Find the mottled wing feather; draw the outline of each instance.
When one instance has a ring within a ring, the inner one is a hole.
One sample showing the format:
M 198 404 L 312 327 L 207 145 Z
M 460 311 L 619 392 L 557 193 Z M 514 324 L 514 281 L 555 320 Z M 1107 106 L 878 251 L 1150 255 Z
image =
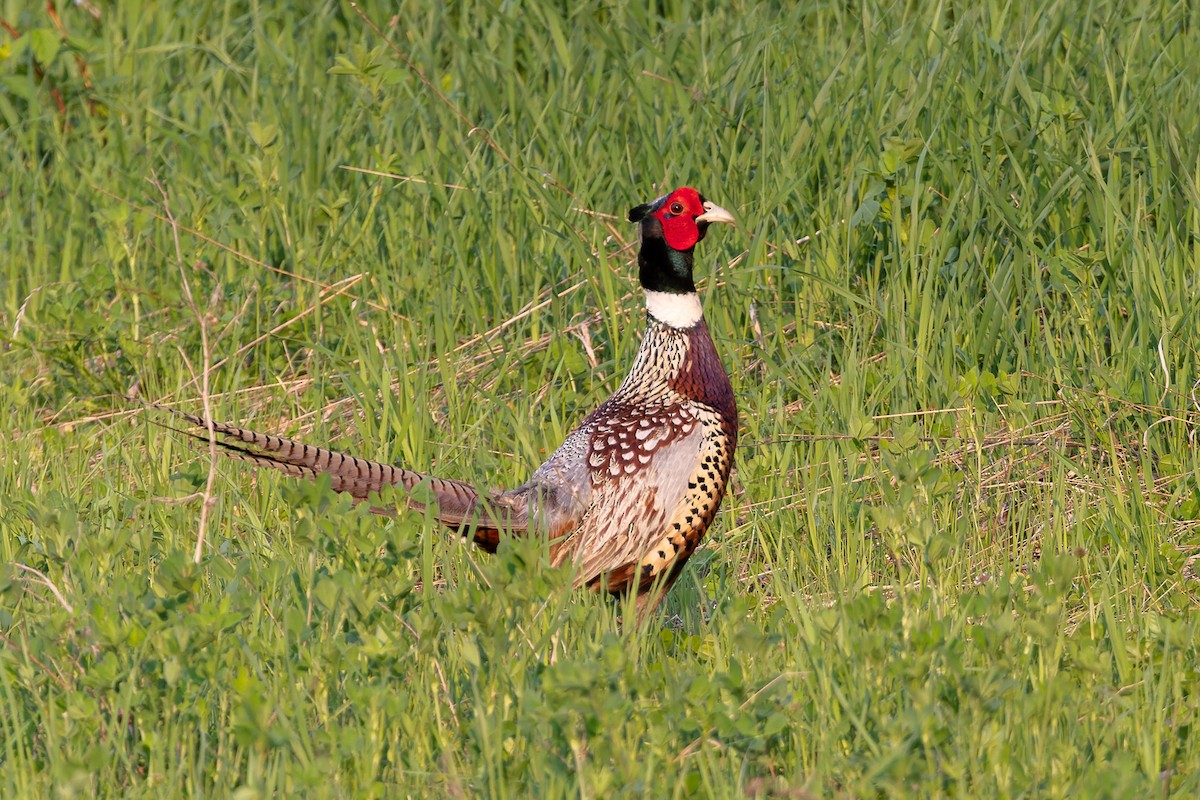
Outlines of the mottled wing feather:
M 627 564 L 639 562 L 654 543 L 664 535 L 700 459 L 702 433 L 698 425 L 689 424 L 658 433 L 658 438 L 646 437 L 641 442 L 661 442 L 648 451 L 635 447 L 614 453 L 611 463 L 594 472 L 593 500 L 578 542 L 571 555 L 579 565 L 581 581 L 591 583 L 604 574 L 613 573 L 606 582 L 606 589 L 620 591 L 629 580 L 614 573 Z M 636 442 L 636 433 L 648 429 L 638 427 L 639 420 L 625 429 Z M 635 463 L 639 468 L 630 472 L 625 472 L 625 464 Z M 620 466 L 620 474 L 614 477 L 613 469 Z M 632 462 L 626 458 L 631 451 L 634 455 Z M 603 441 L 607 442 L 608 433 L 603 433 Z

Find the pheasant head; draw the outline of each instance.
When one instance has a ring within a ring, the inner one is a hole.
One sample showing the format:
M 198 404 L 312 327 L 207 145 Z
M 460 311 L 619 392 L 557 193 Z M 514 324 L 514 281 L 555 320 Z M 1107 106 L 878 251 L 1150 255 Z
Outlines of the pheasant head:
M 704 238 L 711 223 L 732 223 L 736 222 L 729 212 L 707 200 L 693 188 L 681 187 L 667 195 L 631 209 L 628 220 L 640 224 L 639 279 L 647 298 L 647 307 L 651 316 L 673 327 L 686 328 L 695 325 L 702 317 L 693 277 L 693 253 L 695 245 Z

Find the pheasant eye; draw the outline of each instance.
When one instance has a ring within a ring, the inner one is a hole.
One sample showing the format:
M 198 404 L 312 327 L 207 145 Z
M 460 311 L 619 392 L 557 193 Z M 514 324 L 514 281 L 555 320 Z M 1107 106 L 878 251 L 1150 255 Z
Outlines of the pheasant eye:
M 671 214 L 675 215 L 679 215 L 683 213 L 684 209 L 683 205 L 677 201 L 670 205 L 669 210 Z

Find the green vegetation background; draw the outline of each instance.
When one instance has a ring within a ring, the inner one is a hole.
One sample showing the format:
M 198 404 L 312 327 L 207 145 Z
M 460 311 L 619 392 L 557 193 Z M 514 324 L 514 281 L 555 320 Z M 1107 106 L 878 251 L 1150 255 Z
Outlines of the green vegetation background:
M 1194 797 L 1200 794 L 1197 369 L 1200 226 L 1200 9 L 1187 2 L 698 3 L 484 2 L 364 4 L 383 39 L 344 1 L 281 9 L 255 2 L 39 4 L 0 0 L 0 566 L 0 794 L 6 797 L 365 796 Z M 513 543 L 492 559 L 459 545 L 416 513 L 385 521 L 315 488 L 219 463 L 199 563 L 193 563 L 210 460 L 121 398 L 125 394 L 201 409 L 206 363 L 213 414 L 485 485 L 515 485 L 623 377 L 642 325 L 626 209 L 678 184 L 692 184 L 740 218 L 739 230 L 717 230 L 699 249 L 706 312 L 742 405 L 742 439 L 732 491 L 706 544 L 649 628 L 621 631 L 619 608 L 544 566 L 538 543 Z

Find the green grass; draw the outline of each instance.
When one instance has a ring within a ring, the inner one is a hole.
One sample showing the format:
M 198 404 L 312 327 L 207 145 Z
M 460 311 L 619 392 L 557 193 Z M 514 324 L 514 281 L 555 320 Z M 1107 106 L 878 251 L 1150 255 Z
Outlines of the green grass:
M 1200 13 L 1189 3 L 905 4 L 565 3 L 366 4 L 396 53 L 344 2 L 281 12 L 259 3 L 97 4 L 100 19 L 62 2 L 60 30 L 41 5 L 0 0 L 0 17 L 24 36 L 0 39 L 0 431 L 0 795 L 7 797 L 396 797 L 1194 797 L 1200 794 L 1200 468 L 1196 448 L 1200 273 Z M 624 375 L 642 323 L 626 209 L 685 182 L 737 214 L 741 228 L 716 230 L 699 248 L 706 312 L 742 408 L 742 438 L 732 490 L 708 539 L 649 628 L 621 631 L 621 610 L 547 567 L 538 542 L 513 542 L 492 558 L 460 545 L 418 513 L 382 520 L 320 488 L 218 464 L 201 562 L 193 563 L 210 460 L 121 398 L 125 393 L 199 409 L 206 362 L 214 415 L 484 485 L 515 486 Z M 403 180 L 342 170 L 343 165 L 411 177 Z

